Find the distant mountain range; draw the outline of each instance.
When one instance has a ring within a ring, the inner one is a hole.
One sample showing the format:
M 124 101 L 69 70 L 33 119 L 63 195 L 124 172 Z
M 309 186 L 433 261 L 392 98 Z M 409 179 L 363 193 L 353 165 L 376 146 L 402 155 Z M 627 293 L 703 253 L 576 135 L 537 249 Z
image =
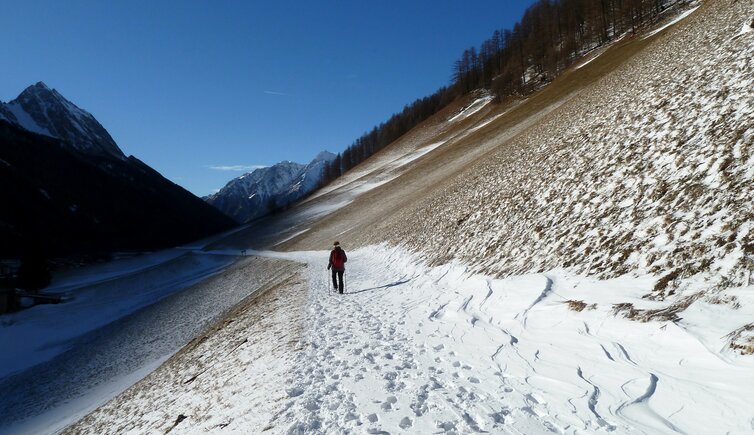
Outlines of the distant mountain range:
M 133 156 L 126 157 L 106 130 L 92 115 L 66 99 L 57 91 L 40 82 L 27 88 L 15 99 L 7 103 L 0 102 L 0 180 L 4 195 L 0 202 L 0 258 L 18 257 L 28 250 L 42 250 L 52 256 L 111 252 L 115 250 L 140 250 L 161 248 L 194 240 L 233 227 L 233 221 L 186 190 L 164 178 L 157 172 Z
M 336 155 L 327 151 L 322 151 L 308 164 L 303 164 L 287 161 L 282 162 L 269 167 L 259 168 L 234 179 L 216 193 L 203 198 L 210 204 L 241 223 L 249 221 L 269 213 L 277 209 L 285 207 L 304 197 L 318 187 L 322 179 L 322 174 L 325 164 L 335 159 Z

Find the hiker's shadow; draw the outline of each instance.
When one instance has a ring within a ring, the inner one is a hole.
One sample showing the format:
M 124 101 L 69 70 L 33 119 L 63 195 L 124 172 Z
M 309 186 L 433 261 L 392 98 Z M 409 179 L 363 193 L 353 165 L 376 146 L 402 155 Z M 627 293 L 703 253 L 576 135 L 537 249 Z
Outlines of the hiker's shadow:
M 412 279 L 404 279 L 406 280 L 399 281 L 381 286 L 364 289 L 359 290 L 355 291 L 350 291 L 347 293 L 351 294 L 355 294 L 372 291 L 389 288 L 401 285 L 409 282 Z

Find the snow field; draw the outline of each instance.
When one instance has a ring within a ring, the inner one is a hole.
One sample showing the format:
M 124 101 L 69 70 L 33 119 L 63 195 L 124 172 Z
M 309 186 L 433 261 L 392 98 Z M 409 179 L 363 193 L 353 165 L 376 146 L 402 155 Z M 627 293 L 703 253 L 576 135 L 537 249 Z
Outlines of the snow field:
M 348 295 L 330 294 L 322 253 L 315 259 L 311 254 L 282 254 L 286 258 L 309 262 L 306 275 L 310 283 L 306 330 L 287 391 L 289 400 L 271 424 L 276 431 L 330 433 L 463 433 L 485 431 L 500 433 L 659 433 L 690 432 L 719 433 L 750 430 L 754 421 L 748 405 L 754 398 L 754 363 L 727 351 L 716 329 L 707 330 L 700 325 L 717 323 L 723 312 L 714 305 L 701 302 L 694 307 L 699 326 L 659 322 L 639 323 L 615 315 L 612 304 L 628 301 L 649 308 L 663 304 L 640 299 L 653 279 L 622 278 L 608 281 L 596 281 L 558 271 L 495 280 L 472 274 L 457 263 L 431 269 L 403 250 L 377 246 L 349 252 Z M 567 302 L 577 295 L 590 298 L 584 311 L 571 310 Z M 744 325 L 751 308 L 732 323 Z
M 68 433 L 202 433 L 222 430 L 228 433 L 457 433 L 481 432 L 525 434 L 552 433 L 746 433 L 754 428 L 754 361 L 727 348 L 728 333 L 747 324 L 754 314 L 754 286 L 730 289 L 718 294 L 721 299 L 737 297 L 742 307 L 732 312 L 725 304 L 700 298 L 689 306 L 680 320 L 641 322 L 625 319 L 614 307 L 627 302 L 639 309 L 666 309 L 671 303 L 641 298 L 656 281 L 652 276 L 597 280 L 560 270 L 495 279 L 473 273 L 458 262 L 430 268 L 418 255 L 382 244 L 349 251 L 346 295 L 332 294 L 330 275 L 325 269 L 328 252 L 248 252 L 274 262 L 267 265 L 269 289 L 254 300 L 243 302 L 219 323 L 202 334 L 153 373 L 70 428 Z M 303 263 L 303 267 L 286 266 L 285 260 Z

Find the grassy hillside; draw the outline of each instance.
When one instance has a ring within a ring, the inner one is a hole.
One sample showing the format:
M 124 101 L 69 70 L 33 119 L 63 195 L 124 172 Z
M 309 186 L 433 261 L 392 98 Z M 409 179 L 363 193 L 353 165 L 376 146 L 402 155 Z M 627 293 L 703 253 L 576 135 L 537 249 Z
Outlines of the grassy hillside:
M 309 231 L 298 246 L 316 247 L 328 242 L 329 234 L 363 244 L 385 241 L 409 246 L 437 264 L 458 258 L 476 270 L 499 276 L 563 267 L 606 278 L 628 273 L 657 275 L 656 297 L 662 298 L 684 288 L 683 294 L 692 298 L 702 287 L 717 288 L 746 284 L 754 252 L 751 178 L 754 168 L 752 158 L 754 94 L 754 37 L 749 33 L 737 37 L 743 23 L 751 21 L 751 2 L 710 1 L 680 23 L 646 39 L 640 36 L 620 41 L 582 68 L 571 70 L 529 99 L 485 109 L 461 121 L 447 122 L 464 102 L 450 107 L 400 139 L 390 147 L 420 147 L 443 140 L 444 144 L 414 164 L 406 174 L 369 192 Z

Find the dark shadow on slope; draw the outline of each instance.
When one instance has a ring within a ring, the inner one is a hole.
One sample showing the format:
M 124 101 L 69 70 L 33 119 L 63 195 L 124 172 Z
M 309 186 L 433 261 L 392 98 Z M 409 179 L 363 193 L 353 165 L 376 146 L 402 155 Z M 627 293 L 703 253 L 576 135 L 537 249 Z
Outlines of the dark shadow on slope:
M 356 291 L 348 291 L 347 294 L 356 294 L 371 291 L 388 288 L 393 287 L 407 283 L 412 280 L 410 279 L 405 279 L 407 280 L 400 281 L 385 285 L 377 287 L 370 288 L 358 290 Z

